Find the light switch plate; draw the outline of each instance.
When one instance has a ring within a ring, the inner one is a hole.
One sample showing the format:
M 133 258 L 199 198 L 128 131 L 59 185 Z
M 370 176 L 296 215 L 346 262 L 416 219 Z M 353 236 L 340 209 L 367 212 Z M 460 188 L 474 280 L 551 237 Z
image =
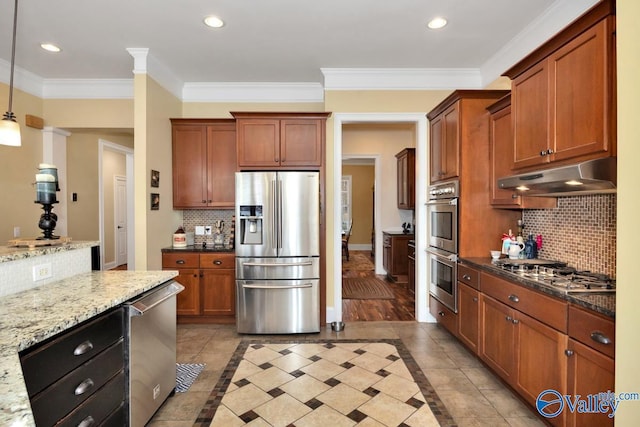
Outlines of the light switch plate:
M 203 226 L 195 226 L 195 235 L 204 235 L 205 233 L 205 227 Z

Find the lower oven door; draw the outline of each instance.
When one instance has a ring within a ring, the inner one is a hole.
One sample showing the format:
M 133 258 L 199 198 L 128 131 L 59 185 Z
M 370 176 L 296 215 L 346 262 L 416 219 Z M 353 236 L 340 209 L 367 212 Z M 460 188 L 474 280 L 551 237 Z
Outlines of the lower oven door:
M 236 309 L 237 329 L 238 333 L 265 334 L 313 333 L 320 332 L 319 279 L 301 279 L 299 280 L 236 280 L 236 287 L 237 294 Z
M 427 253 L 430 270 L 429 283 L 429 291 L 431 295 L 457 314 L 457 255 L 453 254 L 433 248 L 428 248 Z

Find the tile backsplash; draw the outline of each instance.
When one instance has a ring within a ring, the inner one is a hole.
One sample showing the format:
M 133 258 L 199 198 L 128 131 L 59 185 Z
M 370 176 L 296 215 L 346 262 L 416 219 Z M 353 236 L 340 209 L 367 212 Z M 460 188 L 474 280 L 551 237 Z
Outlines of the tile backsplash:
M 195 226 L 213 226 L 214 221 L 219 220 L 224 220 L 224 231 L 223 229 L 225 245 L 228 245 L 231 238 L 231 234 L 233 219 L 236 212 L 232 209 L 228 210 L 183 210 L 183 226 L 186 232 L 195 232 Z M 206 242 L 209 245 L 213 245 L 213 236 L 196 235 L 194 238 L 194 245 L 199 246 Z
M 524 210 L 523 214 L 525 238 L 530 233 L 543 235 L 543 246 L 539 254 L 539 258 L 564 261 L 578 269 L 607 274 L 615 278 L 616 270 L 616 206 L 617 200 L 615 194 L 564 197 L 558 198 L 558 207 L 554 209 Z

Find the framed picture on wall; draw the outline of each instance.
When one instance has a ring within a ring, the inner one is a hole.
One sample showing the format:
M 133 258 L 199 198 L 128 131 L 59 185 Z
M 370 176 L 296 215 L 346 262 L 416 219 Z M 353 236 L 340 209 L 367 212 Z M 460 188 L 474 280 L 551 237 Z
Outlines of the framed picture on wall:
M 159 194 L 157 193 L 151 193 L 150 197 L 151 209 L 152 210 L 159 210 L 159 205 L 160 201 Z
M 151 187 L 159 187 L 159 171 L 153 170 L 151 170 Z

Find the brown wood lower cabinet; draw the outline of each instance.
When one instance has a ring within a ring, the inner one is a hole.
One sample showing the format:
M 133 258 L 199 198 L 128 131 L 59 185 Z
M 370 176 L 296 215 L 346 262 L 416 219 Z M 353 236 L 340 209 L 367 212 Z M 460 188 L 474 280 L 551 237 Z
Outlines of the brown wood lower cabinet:
M 429 305 L 430 314 L 451 333 L 455 336 L 457 336 L 458 323 L 458 316 L 452 311 L 439 301 L 432 296 L 430 296 Z
M 480 294 L 477 290 L 463 283 L 458 282 L 458 333 L 459 339 L 471 349 L 474 353 L 478 353 L 479 333 L 479 311 L 480 305 L 479 298 Z
M 408 283 L 408 265 L 407 261 L 409 250 L 408 245 L 409 241 L 414 239 L 414 234 L 396 234 L 383 232 L 383 266 L 387 273 L 388 278 L 395 282 Z
M 235 323 L 235 255 L 231 253 L 226 253 L 166 252 L 163 255 L 163 269 L 177 269 L 179 273 L 175 280 L 182 284 L 186 288 L 177 297 L 177 314 L 179 323 Z

